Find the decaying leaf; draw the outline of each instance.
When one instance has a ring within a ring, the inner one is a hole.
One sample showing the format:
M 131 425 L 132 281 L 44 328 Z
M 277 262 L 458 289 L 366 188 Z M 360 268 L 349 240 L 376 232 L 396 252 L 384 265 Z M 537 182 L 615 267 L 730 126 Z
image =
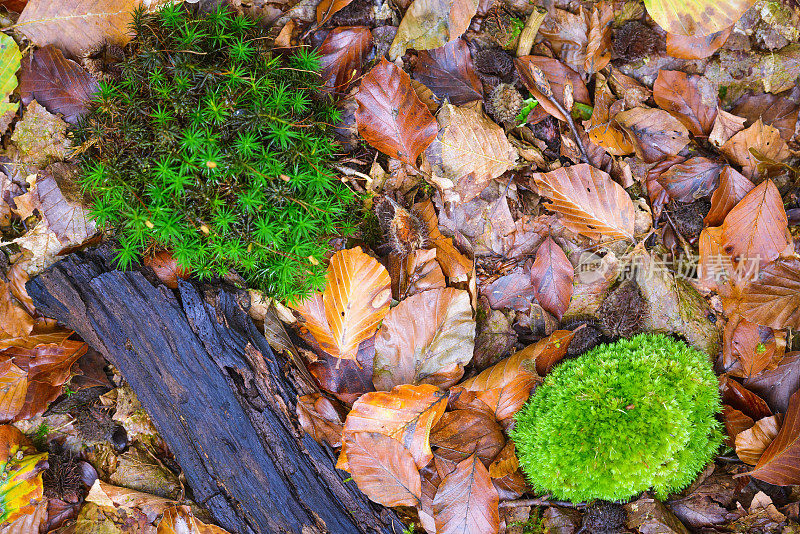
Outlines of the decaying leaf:
M 421 51 L 413 74 L 414 78 L 420 81 L 441 99 L 447 98 L 450 103 L 458 106 L 482 98 L 483 88 L 482 83 L 475 73 L 469 48 L 463 39 L 456 39 L 437 49 Z
M 178 505 L 166 509 L 158 526 L 157 534 L 229 534 L 228 531 L 214 525 L 206 524 L 195 517 L 190 506 Z
M 792 395 L 784 421 L 778 434 L 764 452 L 753 470 L 749 474 L 753 477 L 775 485 L 790 485 L 800 483 L 800 390 Z
M 405 12 L 389 50 L 389 58 L 393 60 L 403 55 L 408 48 L 420 50 L 429 50 L 438 48 L 459 37 L 466 31 L 472 18 L 476 14 L 478 7 L 478 0 L 414 0 Z
M 776 128 L 765 124 L 760 119 L 751 126 L 735 134 L 723 144 L 720 150 L 733 163 L 741 166 L 743 174 L 749 178 L 754 179 L 759 175 L 758 160 L 752 151 L 756 151 L 757 155 L 775 161 L 780 162 L 789 157 L 790 153 L 787 145 Z
M 735 134 L 744 129 L 746 119 L 727 112 L 722 109 L 718 109 L 714 125 L 708 139 L 710 143 L 718 147 L 722 146 Z
M 552 314 L 560 321 L 568 307 L 572 292 L 574 272 L 573 267 L 563 250 L 549 235 L 537 250 L 535 260 L 531 269 L 531 276 L 535 289 L 536 299 L 543 308 Z
M 717 50 L 723 46 L 730 35 L 733 28 L 732 26 L 722 30 L 703 36 L 695 36 L 679 35 L 671 33 L 667 33 L 666 46 L 667 54 L 675 58 L 692 60 L 693 59 L 701 59 L 712 56 Z
M 375 352 L 374 347 L 374 336 L 359 343 L 356 360 L 335 358 L 321 350 L 314 343 L 313 337 L 306 335 L 305 337 L 316 351 L 318 359 L 307 364 L 307 368 L 322 389 L 331 393 L 347 404 L 351 404 L 364 393 L 374 391 L 372 380 L 372 366 Z
M 345 445 L 349 466 L 349 470 L 360 489 L 373 501 L 386 506 L 415 506 L 420 503 L 421 491 L 421 483 L 420 474 L 411 453 L 398 440 L 381 433 L 371 432 L 357 432 L 345 435 Z
M 766 369 L 775 367 L 779 361 L 783 358 L 785 346 L 785 336 L 779 331 L 775 331 L 771 328 L 756 324 L 734 315 L 727 322 L 724 332 L 723 357 L 723 364 L 725 372 L 733 376 L 748 377 L 754 376 Z
M 748 390 L 760 396 L 775 413 L 786 413 L 791 395 L 800 388 L 800 352 L 795 351 L 787 354 L 775 369 L 765 371 L 756 376 L 745 380 Z
M 663 29 L 672 34 L 688 36 L 704 36 L 720 31 L 736 23 L 745 11 L 752 6 L 755 0 L 732 0 L 724 2 L 719 2 L 712 0 L 700 0 L 693 2 L 689 2 L 678 0 L 645 0 L 645 5 L 649 14 Z
M 452 282 L 466 282 L 470 277 L 474 277 L 474 266 L 472 261 L 454 247 L 452 238 L 443 236 L 440 231 L 434 204 L 429 200 L 425 200 L 414 205 L 414 210 L 426 224 L 428 239 L 437 252 L 437 258 L 444 273 Z
M 458 464 L 455 469 L 443 479 L 439 486 L 433 501 L 434 515 L 437 534 L 493 534 L 499 531 L 499 497 L 486 468 L 477 455 L 473 455 Z
M 376 351 L 373 380 L 376 389 L 387 391 L 398 385 L 426 383 L 446 387 L 458 381 L 463 374 L 464 367 L 471 360 L 474 346 L 475 328 L 469 294 L 465 291 L 449 288 L 426 290 L 404 300 L 387 314 L 376 337 Z
M 726 431 L 726 446 L 735 447 L 735 439 L 738 434 L 750 428 L 754 425 L 754 420 L 739 410 L 727 405 L 723 405 L 722 416 Z
M 787 142 L 793 137 L 800 108 L 800 104 L 789 92 L 778 94 L 763 93 L 743 96 L 732 110 L 734 114 L 744 118 L 752 125 L 760 120 L 765 124 L 775 127 L 779 131 L 782 138 Z
M 666 157 L 675 155 L 687 145 L 690 141 L 687 128 L 665 110 L 639 107 L 622 112 L 616 116 L 617 123 L 626 130 L 633 140 L 637 155 L 647 163 L 654 163 Z
M 751 465 L 756 465 L 764 452 L 778 434 L 780 426 L 781 415 L 775 415 L 757 420 L 752 427 L 739 433 L 735 439 L 735 448 L 737 456 L 745 463 Z
M 455 465 L 474 454 L 488 467 L 504 446 L 506 441 L 501 428 L 494 418 L 493 414 L 483 411 L 464 409 L 459 409 L 445 413 L 431 431 L 431 444 L 437 457 Z
M 25 109 L 22 120 L 17 122 L 11 140 L 19 148 L 23 160 L 38 166 L 43 167 L 54 161 L 65 160 L 69 154 L 71 143 L 66 136 L 67 125 L 63 120 L 49 112 L 34 99 Z
M 598 73 L 596 77 L 594 110 L 590 121 L 583 121 L 586 132 L 592 142 L 602 147 L 611 155 L 627 155 L 634 153 L 634 146 L 628 138 L 626 133 L 615 121 L 615 115 L 623 109 L 625 100 L 615 100 L 604 77 Z
M 735 409 L 741 411 L 745 416 L 749 417 L 755 421 L 773 415 L 773 414 L 766 402 L 760 397 L 727 375 L 724 374 L 719 377 L 720 391 L 723 403 L 730 406 Z
M 759 268 L 757 279 L 746 288 L 739 304 L 739 312 L 747 319 L 755 323 L 778 329 L 789 327 L 800 330 L 800 259 L 792 258 L 775 261 Z
M 359 344 L 373 335 L 381 321 L 388 311 L 391 294 L 390 278 L 387 271 L 378 261 L 361 251 L 360 247 L 339 251 L 332 257 L 328 268 L 326 290 L 292 306 L 306 319 L 304 325 L 312 335 L 323 351 L 336 358 L 355 360 Z
M 549 98 L 538 90 L 537 75 L 537 70 L 542 74 L 549 85 L 553 96 L 562 106 L 566 106 L 565 91 L 566 86 L 572 86 L 572 97 L 575 102 L 590 104 L 591 100 L 588 90 L 580 75 L 575 71 L 557 59 L 539 56 L 525 56 L 515 59 L 515 64 L 522 80 L 526 87 L 544 110 L 559 120 L 566 121 L 565 117 Z
M 755 186 L 752 182 L 730 166 L 725 166 L 722 170 L 719 176 L 719 185 L 714 191 L 711 198 L 711 208 L 704 219 L 704 224 L 708 227 L 712 227 L 721 225 L 727 215 L 735 205 L 739 203 Z
M 680 121 L 694 136 L 708 136 L 711 132 L 714 125 L 717 113 L 717 90 L 705 77 L 697 75 L 688 75 L 679 71 L 660 70 L 653 87 L 653 98 L 660 107 L 669 112 Z
M 299 421 L 304 431 L 319 443 L 327 442 L 333 448 L 342 446 L 341 437 L 343 429 L 343 421 L 341 416 L 332 401 L 315 391 L 314 393 L 298 397 L 296 410 Z
M 359 105 L 356 115 L 359 133 L 374 147 L 392 157 L 414 166 L 417 158 L 434 139 L 438 130 L 436 121 L 428 109 L 419 99 L 413 89 L 410 78 L 403 70 L 383 58 L 380 63 L 371 69 L 362 79 L 356 98 Z
M 0 524 L 5 525 L 11 523 L 17 518 L 33 512 L 37 505 L 43 498 L 43 488 L 42 471 L 47 468 L 48 453 L 37 453 L 36 449 L 27 437 L 11 425 L 0 425 L 0 471 L 4 475 L 0 481 Z
M 437 259 L 437 249 L 414 250 L 400 261 L 401 267 L 397 282 L 398 300 L 402 300 L 415 294 L 434 289 L 442 289 L 446 287 L 446 283 L 443 271 Z
M 723 165 L 710 159 L 702 157 L 695 157 L 672 166 L 658 177 L 658 181 L 671 198 L 683 202 L 692 202 L 706 196 L 716 189 L 718 184 Z
M 611 23 L 613 16 L 612 4 L 605 2 L 597 2 L 588 9 L 580 8 L 577 15 L 563 9 L 552 9 L 539 28 L 539 34 L 548 40 L 554 52 L 571 67 L 581 73 L 592 74 L 604 68 L 611 59 Z
M 439 130 L 435 140 L 429 145 L 425 152 L 425 158 L 432 168 L 432 180 L 442 192 L 446 201 L 459 202 L 467 202 L 478 195 L 484 189 L 488 182 L 500 176 L 516 162 L 518 152 L 509 142 L 504 130 L 488 117 L 482 110 L 471 107 L 458 107 L 445 102 L 437 115 Z
M 547 207 L 563 215 L 562 223 L 569 229 L 593 239 L 611 238 L 633 240 L 635 211 L 632 201 L 626 191 L 603 171 L 587 164 L 579 164 L 574 166 L 563 167 L 547 173 L 533 173 L 532 180 L 541 194 L 552 201 Z
M 4 134 L 10 122 L 9 116 L 13 117 L 19 107 L 19 103 L 15 102 L 10 102 L 9 97 L 16 88 L 18 82 L 16 74 L 20 67 L 21 53 L 18 46 L 12 37 L 3 33 L 0 37 L 0 65 L 2 65 L 2 70 L 0 70 L 0 125 L 2 125 L 0 135 Z
M 373 40 L 371 31 L 365 27 L 339 27 L 331 30 L 317 51 L 320 56 L 321 72 L 324 89 L 331 92 L 338 93 L 346 92 L 350 83 L 359 77 L 367 55 L 372 49 Z

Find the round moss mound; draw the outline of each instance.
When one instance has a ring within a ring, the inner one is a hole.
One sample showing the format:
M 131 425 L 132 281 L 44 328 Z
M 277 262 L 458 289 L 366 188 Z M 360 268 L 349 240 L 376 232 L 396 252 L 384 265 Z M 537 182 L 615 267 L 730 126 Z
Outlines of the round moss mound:
M 545 380 L 525 406 L 516 415 L 516 424 L 511 433 L 522 469 L 537 491 L 575 502 L 602 499 L 612 501 L 624 500 L 652 487 L 661 498 L 690 484 L 712 457 L 723 439 L 716 416 L 721 408 L 716 378 L 707 355 L 665 335 L 642 334 L 635 337 L 600 346 L 577 358 L 559 365 Z

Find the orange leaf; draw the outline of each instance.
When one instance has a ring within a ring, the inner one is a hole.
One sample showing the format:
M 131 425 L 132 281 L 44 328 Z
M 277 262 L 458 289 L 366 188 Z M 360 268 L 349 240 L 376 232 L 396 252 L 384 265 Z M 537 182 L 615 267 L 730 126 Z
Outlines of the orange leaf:
M 0 364 L 0 421 L 12 421 L 22 408 L 24 404 L 28 387 L 27 371 L 21 369 L 13 363 L 12 359 L 8 358 Z
M 157 534 L 229 534 L 228 531 L 214 525 L 206 524 L 194 517 L 192 510 L 189 506 L 181 505 L 176 506 L 172 506 L 164 511 L 163 516 L 158 526 Z
M 789 243 L 788 236 L 788 220 L 779 191 L 771 180 L 766 180 L 749 192 L 727 215 L 723 223 L 723 246 L 725 251 L 732 256 L 736 262 L 748 264 L 755 261 L 758 266 L 776 259 Z
M 703 59 L 712 55 L 726 42 L 732 30 L 733 25 L 723 30 L 704 36 L 688 36 L 668 33 L 666 41 L 666 50 L 668 55 L 680 59 Z
M 333 402 L 318 392 L 298 397 L 296 409 L 298 419 L 304 431 L 319 443 L 327 442 L 332 447 L 340 447 L 343 428 L 343 422 L 340 414 Z
M 593 239 L 608 237 L 620 239 L 633 240 L 635 212 L 633 204 L 627 192 L 604 172 L 587 164 L 579 164 L 544 173 L 534 173 L 531 178 L 541 194 L 552 201 L 547 207 L 563 215 L 562 223 L 569 229 Z
M 688 75 L 679 71 L 660 70 L 653 87 L 653 96 L 658 106 L 667 111 L 679 120 L 694 136 L 707 136 L 711 133 L 717 113 L 717 91 L 706 78 L 698 75 Z
M 733 135 L 720 149 L 723 154 L 728 157 L 730 161 L 741 166 L 743 174 L 749 178 L 753 179 L 759 175 L 758 162 L 751 151 L 754 150 L 768 159 L 780 162 L 788 158 L 790 154 L 788 146 L 781 136 L 777 128 L 764 124 L 759 118 L 753 125 Z
M 754 420 L 738 410 L 727 405 L 723 405 L 722 415 L 726 430 L 726 446 L 735 447 L 735 439 L 738 434 L 750 428 L 754 425 Z
M 473 454 L 477 454 L 487 467 L 504 447 L 506 441 L 501 428 L 495 420 L 493 416 L 481 411 L 459 409 L 445 413 L 431 431 L 431 445 L 436 448 L 436 456 L 455 463 L 461 462 Z
M 740 314 L 750 321 L 777 329 L 789 327 L 800 330 L 800 260 L 792 258 L 770 263 L 760 269 L 756 281 L 747 286 L 741 298 L 739 309 Z
M 338 93 L 346 92 L 351 82 L 360 76 L 362 67 L 365 62 L 365 57 L 372 48 L 373 40 L 371 31 L 365 27 L 337 27 L 330 32 L 317 50 L 320 56 L 321 72 L 323 87 L 326 91 Z
M 337 358 L 355 360 L 359 344 L 372 336 L 383 318 L 389 310 L 389 303 L 391 295 L 390 279 L 387 271 L 379 262 L 361 251 L 360 246 L 353 249 L 339 251 L 331 258 L 327 274 L 327 285 L 324 293 L 315 295 L 293 306 L 305 319 L 305 325 L 314 337 L 323 351 Z
M 349 470 L 359 488 L 373 501 L 386 506 L 416 506 L 420 503 L 421 493 L 421 478 L 417 467 L 411 454 L 399 441 L 384 434 L 373 432 L 357 432 L 354 434 L 345 436 L 345 443 L 349 464 Z
M 792 395 L 784 421 L 778 434 L 772 442 L 766 449 L 750 475 L 760 480 L 777 485 L 791 485 L 800 484 L 800 390 Z
M 734 206 L 744 198 L 748 192 L 752 190 L 755 186 L 752 182 L 730 166 L 725 166 L 719 176 L 719 186 L 714 190 L 711 200 L 711 208 L 704 220 L 705 225 L 709 227 L 721 225 L 725 218 Z
M 603 148 L 611 155 L 628 155 L 634 153 L 634 146 L 628 138 L 626 132 L 613 120 L 616 114 L 624 109 L 624 101 L 615 99 L 602 74 L 598 73 L 596 78 L 594 111 L 589 121 L 583 123 L 590 140 Z
M 455 248 L 452 238 L 446 237 L 439 230 L 438 220 L 433 203 L 429 199 L 415 204 L 413 208 L 427 226 L 428 237 L 432 246 L 437 250 L 437 258 L 445 275 L 453 282 L 466 282 L 472 275 L 474 268 L 473 262 Z
M 435 524 L 437 534 L 496 534 L 499 529 L 499 496 L 493 485 L 487 469 L 475 454 L 458 464 L 455 469 L 443 479 L 438 488 L 433 503 Z
M 679 121 L 667 112 L 663 110 L 638 107 L 621 113 L 616 116 L 617 123 L 634 139 L 634 147 L 638 156 L 647 163 L 654 163 L 668 157 L 677 155 L 690 141 L 687 128 Z
M 515 446 L 513 441 L 508 441 L 489 467 L 489 473 L 492 478 L 502 478 L 515 472 L 519 469 L 519 462 L 515 452 Z
M 531 269 L 531 277 L 535 288 L 537 300 L 544 309 L 552 314 L 560 321 L 569 304 L 572 292 L 574 271 L 573 267 L 563 250 L 549 235 L 537 250 L 535 260 Z
M 730 318 L 726 324 L 723 336 L 723 364 L 725 372 L 733 376 L 747 377 L 754 376 L 769 367 L 775 367 L 784 356 L 785 343 L 780 332 L 773 333 L 772 328 L 761 326 L 741 318 L 737 315 Z M 782 340 L 778 343 L 778 339 Z
M 745 463 L 751 465 L 756 465 L 764 452 L 778 434 L 780 425 L 780 415 L 774 415 L 759 420 L 750 428 L 739 433 L 735 438 L 735 447 L 736 453 L 740 460 Z

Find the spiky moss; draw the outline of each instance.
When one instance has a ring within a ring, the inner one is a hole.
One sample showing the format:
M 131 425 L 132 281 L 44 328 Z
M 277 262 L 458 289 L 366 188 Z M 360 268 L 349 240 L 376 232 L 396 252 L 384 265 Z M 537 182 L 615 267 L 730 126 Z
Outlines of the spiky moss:
M 320 91 L 319 58 L 303 48 L 281 57 L 268 48 L 266 36 L 253 20 L 232 14 L 223 6 L 205 15 L 188 6 L 169 6 L 154 14 L 136 11 L 131 25 L 135 35 L 117 81 L 103 81 L 90 111 L 73 132 L 82 149 L 82 186 L 93 200 L 92 215 L 99 224 L 116 231 L 120 245 L 117 258 L 121 268 L 128 268 L 148 246 L 170 248 L 179 263 L 201 278 L 237 270 L 252 285 L 277 298 L 298 298 L 324 285 L 323 257 L 329 236 L 348 234 L 353 226 L 347 213 L 354 195 L 326 169 L 337 149 L 326 132 L 339 113 Z
M 665 335 L 641 334 L 630 339 L 600 346 L 555 368 L 525 406 L 516 415 L 516 426 L 511 432 L 522 469 L 536 490 L 576 502 L 598 499 L 613 501 L 624 500 L 652 487 L 661 498 L 690 484 L 712 457 L 723 439 L 716 416 L 721 408 L 716 378 L 707 355 Z

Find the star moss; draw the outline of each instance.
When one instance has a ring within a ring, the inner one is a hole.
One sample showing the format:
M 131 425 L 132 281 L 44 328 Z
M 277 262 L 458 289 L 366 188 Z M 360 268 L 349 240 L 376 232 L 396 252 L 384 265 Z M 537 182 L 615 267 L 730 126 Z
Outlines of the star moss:
M 512 433 L 521 467 L 537 491 L 575 502 L 603 499 L 613 501 L 624 500 L 652 487 L 661 498 L 689 485 L 714 455 L 722 440 L 720 425 L 715 416 L 721 408 L 716 378 L 707 356 L 681 342 L 662 335 L 643 334 L 630 339 L 600 346 L 577 358 L 559 365 L 545 380 L 522 410 L 516 414 L 516 425 Z
M 304 48 L 277 55 L 270 49 L 265 34 L 252 19 L 232 14 L 223 6 L 205 15 L 186 5 L 168 5 L 155 14 L 134 11 L 132 29 L 135 34 L 117 80 L 102 82 L 91 109 L 74 130 L 74 137 L 84 150 L 80 158 L 83 169 L 81 185 L 92 200 L 91 214 L 99 224 L 116 232 L 120 244 L 117 259 L 121 268 L 128 268 L 146 248 L 170 248 L 179 263 L 201 277 L 237 271 L 252 285 L 279 299 L 301 297 L 324 284 L 323 256 L 330 236 L 347 234 L 353 229 L 348 211 L 355 197 L 327 168 L 337 151 L 327 127 L 338 119 L 338 109 L 320 92 L 319 58 Z

